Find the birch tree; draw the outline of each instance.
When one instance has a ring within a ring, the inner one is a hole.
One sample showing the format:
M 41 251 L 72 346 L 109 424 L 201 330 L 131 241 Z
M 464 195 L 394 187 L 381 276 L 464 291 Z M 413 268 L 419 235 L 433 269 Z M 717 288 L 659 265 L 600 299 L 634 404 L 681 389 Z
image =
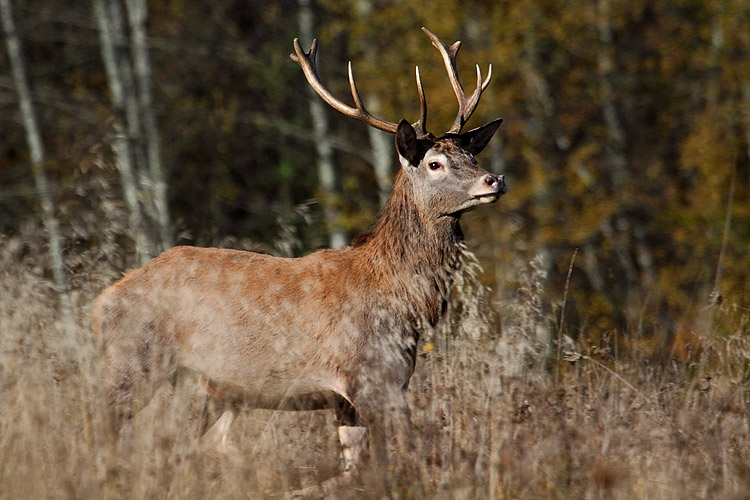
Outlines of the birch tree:
M 597 0 L 597 24 L 599 39 L 597 54 L 597 61 L 599 72 L 599 88 L 601 95 L 601 106 L 606 130 L 605 155 L 612 191 L 616 193 L 621 191 L 627 178 L 627 161 L 625 151 L 625 133 L 617 109 L 613 83 L 616 65 L 613 54 L 613 37 L 610 18 L 611 14 L 610 0 Z M 635 281 L 637 273 L 635 264 L 632 260 L 629 252 L 627 236 L 621 233 L 621 229 L 630 228 L 629 222 L 621 215 L 616 215 L 614 227 L 610 221 L 606 221 L 602 227 L 602 233 L 613 241 L 615 250 L 625 274 L 631 281 Z
M 385 205 L 389 197 L 393 183 L 392 174 L 393 170 L 392 161 L 393 152 L 392 139 L 392 135 L 374 128 L 375 127 L 367 127 L 368 134 L 372 156 L 372 163 L 375 173 L 375 177 L 378 189 L 379 199 L 381 207 Z M 372 113 L 377 116 L 381 106 L 379 98 L 374 95 L 370 95 L 365 98 L 367 108 Z
M 393 164 L 392 160 L 393 154 L 392 135 L 372 127 L 367 127 L 371 153 L 371 162 L 373 166 L 381 208 L 389 198 L 393 182 L 392 178 Z M 370 25 L 374 4 L 373 0 L 357 0 L 356 5 L 359 21 L 362 25 Z M 364 97 L 366 108 L 377 117 L 381 108 L 381 99 L 375 94 L 369 94 Z M 373 58 L 379 51 L 369 50 L 364 53 L 365 63 L 371 68 L 374 63 Z M 370 36 L 363 41 L 366 46 L 370 46 L 375 43 Z
M 134 70 L 137 82 L 139 106 L 143 124 L 143 135 L 146 146 L 148 168 L 151 184 L 152 205 L 162 251 L 172 246 L 172 239 L 170 217 L 168 208 L 167 187 L 161 161 L 160 140 L 158 125 L 154 111 L 151 63 L 147 43 L 146 28 L 147 8 L 145 0 L 126 0 L 131 37 L 131 46 Z
M 11 0 L 0 0 L 0 14 L 2 21 L 14 85 L 18 96 L 19 108 L 29 150 L 32 172 L 38 197 L 40 201 L 42 222 L 46 230 L 50 253 L 53 282 L 59 298 L 64 327 L 70 347 L 74 342 L 74 323 L 71 300 L 67 292 L 67 288 L 59 222 L 56 216 L 51 192 L 44 167 L 45 161 L 45 151 L 33 103 L 20 43 L 13 17 Z
M 331 248 L 339 248 L 345 246 L 347 242 L 346 233 L 338 221 L 338 211 L 332 203 L 337 198 L 336 181 L 336 174 L 334 166 L 333 149 L 329 139 L 329 126 L 324 105 L 311 89 L 309 89 L 310 95 L 309 105 L 313 128 L 313 135 L 317 156 L 317 167 L 320 186 L 326 201 L 323 206 L 324 219 L 329 231 L 329 243 Z M 310 43 L 314 37 L 314 16 L 310 0 L 299 0 L 299 6 L 298 21 L 302 43 Z
M 160 136 L 154 109 L 151 63 L 148 48 L 146 30 L 147 8 L 144 0 L 126 0 L 127 13 L 130 38 L 128 43 L 123 16 L 123 6 L 119 0 L 93 0 L 93 8 L 99 30 L 101 50 L 114 111 L 114 132 L 113 145 L 126 201 L 130 215 L 130 228 L 134 235 L 138 259 L 142 264 L 156 253 L 172 246 L 172 238 L 165 177 L 161 159 Z
M 93 0 L 93 8 L 98 27 L 102 57 L 105 69 L 114 112 L 114 127 L 113 148 L 115 153 L 117 167 L 120 174 L 125 200 L 129 214 L 129 226 L 135 240 L 136 252 L 138 260 L 142 265 L 150 258 L 146 236 L 143 225 L 143 218 L 139 198 L 135 159 L 135 154 L 128 133 L 128 117 L 126 113 L 127 104 L 125 75 L 123 75 L 121 66 L 118 62 L 115 45 L 115 31 L 116 23 L 112 20 L 114 7 L 112 0 Z

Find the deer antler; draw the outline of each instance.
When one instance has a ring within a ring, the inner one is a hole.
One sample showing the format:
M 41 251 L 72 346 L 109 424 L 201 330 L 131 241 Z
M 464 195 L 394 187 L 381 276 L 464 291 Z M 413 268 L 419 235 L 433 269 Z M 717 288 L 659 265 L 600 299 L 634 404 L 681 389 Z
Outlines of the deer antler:
M 436 35 L 423 26 L 422 29 L 439 51 L 443 59 L 448 75 L 451 84 L 458 101 L 459 107 L 457 116 L 453 124 L 448 133 L 459 133 L 474 111 L 480 99 L 482 93 L 488 85 L 492 76 L 492 66 L 490 63 L 487 77 L 482 83 L 482 77 L 480 68 L 476 64 L 477 80 L 477 87 L 470 97 L 466 95 L 460 82 L 456 66 L 456 56 L 461 46 L 461 42 L 457 41 L 450 46 L 441 41 Z
M 315 92 L 329 105 L 344 115 L 360 120 L 373 127 L 391 133 L 395 133 L 398 127 L 397 123 L 388 122 L 375 117 L 366 110 L 359 94 L 354 80 L 351 61 L 348 65 L 348 75 L 351 93 L 356 107 L 351 107 L 335 97 L 331 93 L 322 83 L 317 73 L 316 62 L 317 40 L 314 38 L 309 52 L 305 52 L 300 45 L 299 39 L 295 38 L 293 42 L 295 53 L 290 55 L 291 59 L 300 65 L 308 82 Z M 425 127 L 426 117 L 426 101 L 417 67 L 416 74 L 417 87 L 420 99 L 420 119 L 413 125 L 421 135 L 426 135 Z
M 302 48 L 297 37 L 293 42 L 295 53 L 290 55 L 291 59 L 300 65 L 308 82 L 315 92 L 329 105 L 344 115 L 360 120 L 373 127 L 391 133 L 395 133 L 397 129 L 397 124 L 379 119 L 370 114 L 365 108 L 354 81 L 351 60 L 348 65 L 348 75 L 351 93 L 356 107 L 351 107 L 332 95 L 330 91 L 323 85 L 317 72 L 316 62 L 317 40 L 313 40 L 310 50 L 306 53 Z M 482 93 L 488 85 L 492 76 L 492 65 L 489 66 L 487 77 L 483 82 L 480 67 L 476 65 L 477 79 L 477 86 L 475 90 L 470 96 L 466 95 L 460 82 L 456 66 L 456 56 L 461 45 L 460 40 L 449 46 L 444 43 L 431 31 L 424 27 L 422 29 L 431 40 L 433 45 L 438 49 L 444 61 L 448 75 L 459 105 L 458 114 L 448 133 L 459 133 L 474 111 L 478 103 Z M 426 126 L 427 110 L 426 101 L 418 67 L 416 67 L 416 81 L 420 102 L 420 119 L 412 125 L 420 136 L 427 136 Z

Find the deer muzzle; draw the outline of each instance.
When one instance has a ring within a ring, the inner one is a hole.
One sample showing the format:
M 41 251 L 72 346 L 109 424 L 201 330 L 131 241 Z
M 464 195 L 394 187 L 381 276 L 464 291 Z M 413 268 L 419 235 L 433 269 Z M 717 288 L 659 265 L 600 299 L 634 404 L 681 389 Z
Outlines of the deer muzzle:
M 489 174 L 484 177 L 484 181 L 487 186 L 494 189 L 497 194 L 505 194 L 507 191 L 507 187 L 504 175 Z
M 486 199 L 488 202 L 497 200 L 501 195 L 505 194 L 507 190 L 507 186 L 503 175 L 487 174 L 481 178 L 481 179 L 469 193 L 474 199 Z

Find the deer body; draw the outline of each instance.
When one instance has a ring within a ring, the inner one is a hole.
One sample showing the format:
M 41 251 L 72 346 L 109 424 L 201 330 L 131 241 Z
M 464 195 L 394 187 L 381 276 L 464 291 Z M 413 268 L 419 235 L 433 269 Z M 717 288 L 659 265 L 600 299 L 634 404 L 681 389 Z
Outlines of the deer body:
M 117 382 L 111 397 L 123 396 L 126 403 L 139 392 L 146 395 L 180 366 L 195 370 L 215 383 L 240 389 L 251 405 L 272 408 L 307 404 L 302 399 L 329 400 L 332 393 L 350 402 L 356 390 L 354 367 L 370 371 L 365 360 L 378 358 L 391 366 L 376 367 L 404 386 L 411 374 L 417 330 L 404 311 L 393 317 L 394 305 L 416 300 L 415 293 L 424 296 L 428 304 L 437 304 L 446 299 L 437 292 L 408 290 L 406 283 L 396 283 L 394 269 L 384 270 L 368 251 L 375 241 L 360 247 L 320 251 L 300 259 L 287 259 L 249 252 L 188 247 L 171 248 L 139 270 L 133 271 L 101 295 L 96 304 L 96 322 L 101 324 L 108 362 L 109 377 Z M 405 351 L 382 356 L 384 336 L 395 346 L 407 346 Z M 120 390 L 122 377 L 145 387 L 133 393 Z M 434 318 L 438 310 L 424 311 Z M 377 349 L 379 354 L 366 352 L 370 348 Z
M 371 125 L 394 133 L 401 168 L 390 196 L 370 234 L 355 239 L 351 246 L 336 250 L 321 250 L 302 258 L 281 258 L 250 252 L 205 248 L 181 247 L 170 249 L 108 288 L 95 300 L 92 323 L 102 336 L 105 352 L 105 374 L 109 407 L 116 427 L 146 403 L 155 389 L 179 368 L 191 369 L 207 378 L 207 391 L 229 408 L 214 426 L 223 443 L 239 406 L 295 410 L 335 408 L 347 471 L 355 467 L 367 443 L 365 427 L 369 430 L 372 454 L 383 461 L 385 416 L 394 413 L 405 428 L 410 424 L 405 394 L 414 369 L 419 331 L 439 321 L 448 300 L 453 277 L 460 267 L 462 234 L 459 223 L 460 215 L 478 205 L 495 202 L 506 190 L 503 177 L 490 174 L 478 166 L 474 155 L 482 150 L 500 125 L 499 119 L 461 135 L 460 130 L 486 85 L 478 74 L 477 91 L 467 99 L 455 74 L 455 56 L 459 45 L 446 46 L 425 29 L 443 56 L 461 106 L 453 129 L 440 138 L 424 131 L 426 107 L 419 82 L 422 111 L 419 122 L 393 124 L 372 118 L 365 111 L 350 77 L 357 110 L 335 101 L 317 79 L 314 63 L 315 46 L 306 54 L 295 39 L 295 58 L 316 91 L 334 107 Z

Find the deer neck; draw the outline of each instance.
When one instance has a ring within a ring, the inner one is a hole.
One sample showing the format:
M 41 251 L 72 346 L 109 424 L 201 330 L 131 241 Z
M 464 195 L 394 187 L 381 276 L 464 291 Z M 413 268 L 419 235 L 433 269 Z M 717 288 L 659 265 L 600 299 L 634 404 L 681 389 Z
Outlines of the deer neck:
M 382 210 L 372 232 L 354 241 L 353 246 L 362 253 L 374 281 L 382 284 L 382 289 L 394 294 L 418 317 L 434 325 L 439 318 L 450 293 L 453 277 L 460 267 L 462 251 L 462 234 L 458 219 L 454 217 L 429 218 L 420 213 L 415 202 L 413 189 L 405 174 L 399 171 L 391 196 Z

